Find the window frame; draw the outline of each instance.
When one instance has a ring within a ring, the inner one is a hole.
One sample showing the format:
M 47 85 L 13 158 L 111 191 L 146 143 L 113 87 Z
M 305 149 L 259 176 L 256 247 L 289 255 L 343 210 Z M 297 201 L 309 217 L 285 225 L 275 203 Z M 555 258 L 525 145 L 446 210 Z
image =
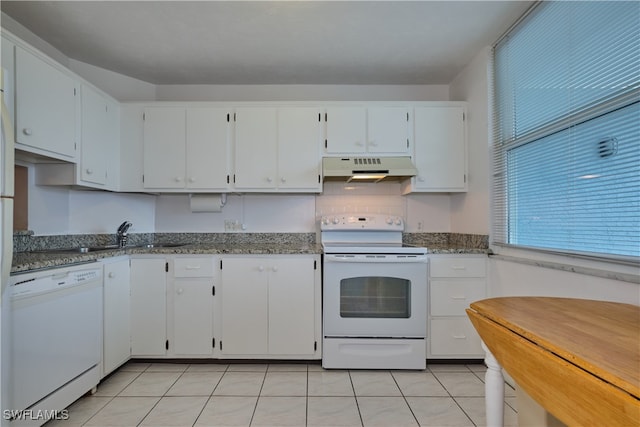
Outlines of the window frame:
M 559 256 L 574 261 L 599 262 L 637 267 L 640 260 L 638 256 L 542 247 L 511 243 L 509 236 L 509 208 L 506 159 L 508 151 L 525 144 L 533 143 L 546 137 L 633 104 L 640 101 L 640 88 L 637 84 L 631 88 L 620 89 L 615 95 L 599 99 L 591 104 L 538 126 L 520 135 L 502 138 L 503 124 L 499 119 L 498 104 L 499 100 L 495 61 L 497 48 L 509 34 L 518 29 L 520 25 L 525 25 L 542 2 L 537 2 L 493 45 L 489 62 L 488 85 L 490 113 L 493 133 L 490 137 L 491 161 L 489 166 L 492 173 L 490 189 L 491 207 L 491 227 L 490 246 L 493 252 L 507 257 L 527 255 L 541 260 Z

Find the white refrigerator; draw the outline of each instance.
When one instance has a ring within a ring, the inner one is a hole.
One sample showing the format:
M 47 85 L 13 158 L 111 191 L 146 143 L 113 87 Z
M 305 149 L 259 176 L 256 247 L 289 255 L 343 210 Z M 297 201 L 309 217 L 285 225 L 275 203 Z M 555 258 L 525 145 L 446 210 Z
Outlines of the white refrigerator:
M 4 411 L 11 408 L 8 399 L 9 394 L 10 372 L 9 348 L 11 341 L 9 323 L 11 319 L 9 299 L 9 276 L 12 263 L 13 249 L 14 161 L 14 137 L 12 123 L 7 106 L 10 96 L 5 96 L 8 75 L 2 69 L 0 73 L 1 99 L 1 122 L 2 126 L 0 152 L 0 259 L 1 274 L 0 281 L 0 380 L 1 387 L 0 392 L 0 426 L 8 425 L 8 420 L 5 419 Z

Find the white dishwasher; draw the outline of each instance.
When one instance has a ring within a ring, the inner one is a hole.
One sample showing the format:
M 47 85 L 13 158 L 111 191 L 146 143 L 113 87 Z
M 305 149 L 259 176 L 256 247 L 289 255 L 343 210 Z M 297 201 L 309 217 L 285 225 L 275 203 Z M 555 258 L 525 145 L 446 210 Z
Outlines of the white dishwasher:
M 96 262 L 11 276 L 10 284 L 11 306 L 11 354 L 9 363 L 11 367 L 10 406 L 14 413 L 14 423 L 18 425 L 40 425 L 49 420 L 43 414 L 53 416 L 99 383 L 102 341 L 102 266 Z

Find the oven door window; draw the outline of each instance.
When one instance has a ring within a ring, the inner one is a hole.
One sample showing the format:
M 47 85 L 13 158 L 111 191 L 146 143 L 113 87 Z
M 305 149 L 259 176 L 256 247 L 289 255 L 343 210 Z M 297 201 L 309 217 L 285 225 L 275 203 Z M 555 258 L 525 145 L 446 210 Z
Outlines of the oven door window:
M 411 282 L 405 279 L 390 277 L 379 277 L 358 277 L 342 279 L 340 283 L 340 317 L 345 318 L 399 318 L 408 319 L 411 315 Z

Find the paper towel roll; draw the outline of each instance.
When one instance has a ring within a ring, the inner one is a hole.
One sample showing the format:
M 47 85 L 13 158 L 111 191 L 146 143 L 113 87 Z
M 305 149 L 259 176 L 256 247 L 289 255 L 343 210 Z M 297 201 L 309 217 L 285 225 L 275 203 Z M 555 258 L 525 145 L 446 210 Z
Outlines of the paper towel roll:
M 224 205 L 221 194 L 190 194 L 190 208 L 192 212 L 221 212 Z

